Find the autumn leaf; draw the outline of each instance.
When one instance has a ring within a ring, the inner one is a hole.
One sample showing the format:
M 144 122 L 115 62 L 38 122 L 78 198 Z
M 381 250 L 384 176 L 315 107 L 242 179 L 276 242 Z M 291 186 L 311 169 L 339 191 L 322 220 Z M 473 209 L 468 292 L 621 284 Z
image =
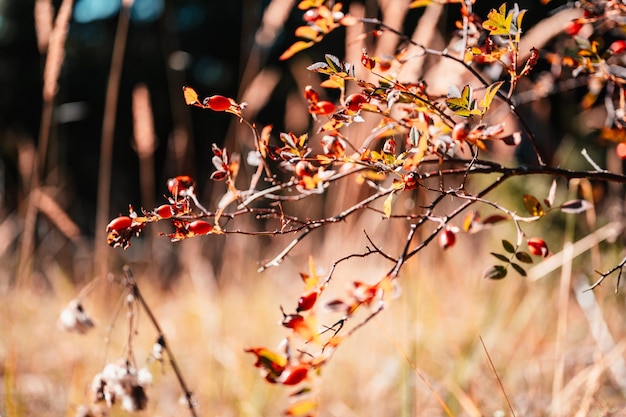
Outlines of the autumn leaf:
M 307 10 L 307 9 L 319 7 L 323 5 L 325 0 L 303 0 L 297 5 L 298 9 L 303 10 Z
M 535 196 L 527 194 L 523 196 L 524 204 L 528 212 L 532 216 L 536 216 L 540 217 L 544 215 L 545 212 L 541 204 Z
M 198 96 L 197 92 L 192 88 L 187 86 L 183 86 L 183 93 L 185 100 L 186 104 L 189 105 L 197 106 L 203 108 L 207 107 L 201 103 Z
M 506 13 L 506 3 L 503 3 L 498 10 L 493 9 L 489 12 L 487 21 L 483 22 L 483 28 L 490 31 L 490 35 L 508 35 L 511 33 L 511 29 L 513 17 L 513 12 Z
M 383 210 L 385 217 L 389 219 L 391 216 L 392 208 L 393 194 L 395 193 L 391 192 L 385 200 L 383 206 Z
M 571 200 L 566 202 L 562 204 L 560 208 L 562 212 L 566 213 L 573 214 L 581 213 L 591 208 L 592 204 L 588 201 L 579 199 L 574 199 L 576 200 Z
M 416 0 L 409 4 L 409 7 L 410 9 L 415 8 L 425 7 L 433 3 L 433 0 Z
M 312 399 L 304 399 L 306 400 L 299 401 L 291 405 L 285 412 L 285 416 L 307 416 L 312 415 L 313 410 L 317 407 L 317 402 Z
M 288 48 L 288 49 L 283 52 L 279 58 L 279 60 L 287 60 L 293 56 L 297 53 L 310 47 L 316 43 L 313 41 L 297 41 Z
M 453 85 L 448 88 L 448 97 L 446 101 L 447 106 L 458 116 L 464 117 L 468 117 L 472 115 L 479 115 L 482 113 L 475 108 L 475 100 L 472 100 L 472 87 L 468 84 L 464 86 L 462 91 L 459 91 L 457 87 Z
M 274 383 L 281 375 L 287 365 L 287 358 L 283 355 L 262 347 L 258 347 L 252 348 L 245 349 L 245 352 L 254 354 L 257 360 L 254 366 L 260 369 L 263 373 L 268 381 Z
M 485 94 L 483 98 L 480 103 L 480 107 L 482 108 L 482 113 L 485 114 L 488 110 L 493 100 L 497 94 L 500 88 L 503 84 L 503 81 L 499 81 L 494 83 L 487 87 Z

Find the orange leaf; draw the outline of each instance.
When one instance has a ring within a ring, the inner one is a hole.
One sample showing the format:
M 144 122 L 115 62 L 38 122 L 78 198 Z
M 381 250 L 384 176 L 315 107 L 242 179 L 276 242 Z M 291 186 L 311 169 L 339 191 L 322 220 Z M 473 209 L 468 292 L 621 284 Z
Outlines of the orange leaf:
M 297 53 L 314 45 L 316 43 L 313 41 L 297 41 L 288 48 L 279 58 L 279 60 L 286 60 L 290 58 Z
M 196 92 L 193 88 L 185 86 L 183 86 L 183 92 L 186 104 L 188 105 L 192 105 L 204 108 L 205 107 L 199 100 L 198 94 Z
M 324 4 L 324 0 L 302 0 L 298 5 L 298 9 L 302 10 L 306 10 L 312 8 L 319 7 Z
M 320 32 L 313 27 L 309 26 L 301 26 L 296 29 L 295 34 L 297 37 L 306 39 L 311 40 L 319 40 L 320 36 Z

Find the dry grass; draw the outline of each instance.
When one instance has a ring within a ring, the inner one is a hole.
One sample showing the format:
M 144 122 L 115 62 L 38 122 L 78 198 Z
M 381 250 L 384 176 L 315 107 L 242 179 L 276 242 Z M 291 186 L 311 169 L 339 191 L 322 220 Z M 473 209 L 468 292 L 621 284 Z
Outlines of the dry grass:
M 514 275 L 501 282 L 481 280 L 481 272 L 490 260 L 478 258 L 476 239 L 468 239 L 447 252 L 432 250 L 407 265 L 401 277 L 402 292 L 386 311 L 344 343 L 317 382 L 322 416 L 399 415 L 446 415 L 422 378 L 426 378 L 455 416 L 493 415 L 499 410 L 511 415 L 480 341 L 481 336 L 517 415 L 569 415 L 578 410 L 584 398 L 589 397 L 589 415 L 617 415 L 625 405 L 624 397 L 607 368 L 614 361 L 622 357 L 626 341 L 620 311 L 623 299 L 602 286 L 595 294 L 617 346 L 603 355 L 580 308 L 572 302 L 567 312 L 568 325 L 563 347 L 565 370 L 560 413 L 550 413 L 555 363 L 556 326 L 558 314 L 558 274 L 533 283 Z M 307 268 L 305 256 L 299 265 L 296 257 L 260 275 L 255 272 L 255 261 L 225 263 L 219 285 L 213 285 L 199 267 L 188 264 L 177 285 L 164 292 L 153 276 L 136 273 L 140 285 L 159 320 L 180 365 L 197 398 L 201 415 L 240 416 L 278 415 L 287 403 L 287 389 L 266 384 L 253 367 L 253 358 L 242 350 L 252 346 L 275 347 L 287 333 L 280 326 L 279 304 L 289 309 L 296 301 L 301 285 L 297 272 Z M 4 416 L 49 415 L 71 415 L 76 406 L 87 400 L 90 380 L 108 362 L 124 356 L 127 325 L 122 311 L 110 335 L 111 344 L 104 358 L 105 337 L 122 290 L 113 284 L 100 284 L 83 303 L 97 322 L 96 330 L 82 336 L 61 331 L 56 324 L 59 312 L 77 292 L 51 261 L 48 290 L 3 290 L 2 297 L 0 352 L 4 377 L 0 414 Z M 150 415 L 185 415 L 184 409 L 178 404 L 180 389 L 169 366 L 153 363 L 148 365 L 156 380 L 148 390 Z M 339 292 L 353 279 L 376 279 L 387 266 L 363 260 L 340 267 L 332 287 Z M 146 317 L 140 314 L 134 349 L 138 367 L 146 363 L 155 335 Z M 331 261 L 331 256 L 320 255 L 316 262 L 321 267 Z M 326 247 L 341 248 L 337 242 L 327 242 Z M 197 243 L 184 241 L 184 251 Z M 351 241 L 360 241 L 357 232 Z

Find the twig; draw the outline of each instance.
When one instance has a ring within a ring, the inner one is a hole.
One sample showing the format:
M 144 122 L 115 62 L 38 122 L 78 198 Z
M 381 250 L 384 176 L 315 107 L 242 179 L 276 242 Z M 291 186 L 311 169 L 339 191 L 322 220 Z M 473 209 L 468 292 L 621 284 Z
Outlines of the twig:
M 604 280 L 604 279 L 612 274 L 617 271 L 619 271 L 617 278 L 616 286 L 615 291 L 616 295 L 618 292 L 619 286 L 623 270 L 626 265 L 626 257 L 624 257 L 616 266 L 605 272 L 594 271 L 601 276 L 588 288 L 584 291 L 590 291 L 594 289 L 600 285 Z

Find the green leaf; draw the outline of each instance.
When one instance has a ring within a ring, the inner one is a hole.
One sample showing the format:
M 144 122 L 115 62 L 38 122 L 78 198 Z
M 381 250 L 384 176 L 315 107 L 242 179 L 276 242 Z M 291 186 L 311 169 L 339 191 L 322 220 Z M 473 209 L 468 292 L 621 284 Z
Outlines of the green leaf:
M 530 255 L 526 252 L 522 252 L 517 252 L 515 255 L 516 259 L 520 261 L 521 262 L 531 264 L 533 263 L 533 261 Z
M 499 81 L 490 85 L 486 90 L 484 98 L 480 101 L 480 106 L 482 109 L 482 114 L 485 114 L 488 110 L 492 102 L 500 88 L 503 84 L 503 81 Z
M 504 250 L 510 253 L 515 253 L 515 248 L 513 244 L 507 240 L 502 240 L 502 243 Z
M 527 275 L 526 271 L 519 265 L 515 263 L 512 263 L 510 264 L 521 276 L 526 277 Z
M 498 253 L 492 252 L 490 252 L 490 254 L 499 260 L 504 262 L 509 263 L 510 261 L 508 257 L 504 255 Z
M 532 216 L 536 216 L 540 217 L 544 215 L 545 212 L 541 204 L 535 196 L 529 194 L 523 195 L 524 204 L 528 212 Z
M 501 265 L 494 265 L 486 270 L 483 276 L 485 279 L 489 279 L 496 280 L 503 279 L 507 274 L 507 268 Z

